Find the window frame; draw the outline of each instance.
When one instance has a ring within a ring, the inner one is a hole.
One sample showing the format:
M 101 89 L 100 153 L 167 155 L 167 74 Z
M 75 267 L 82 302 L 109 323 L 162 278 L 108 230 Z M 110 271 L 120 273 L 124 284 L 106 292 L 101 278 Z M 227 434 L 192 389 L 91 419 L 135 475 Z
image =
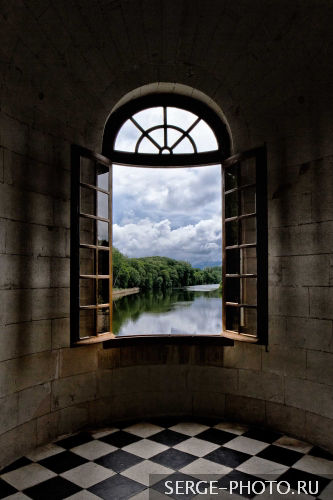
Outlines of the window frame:
M 80 233 L 78 221 L 80 217 L 80 158 L 85 157 L 108 166 L 112 178 L 112 164 L 139 167 L 181 168 L 191 166 L 221 165 L 222 223 L 222 334 L 206 335 L 196 335 L 196 340 L 221 341 L 228 345 L 234 340 L 267 344 L 268 319 L 267 278 L 268 273 L 267 236 L 267 198 L 266 147 L 256 148 L 247 152 L 230 156 L 230 138 L 226 126 L 213 110 L 203 103 L 193 98 L 171 94 L 154 94 L 135 99 L 118 108 L 110 115 L 104 130 L 102 154 L 96 153 L 82 147 L 73 145 L 71 155 L 72 166 L 71 175 L 71 319 L 71 346 L 107 341 L 104 345 L 109 347 L 115 345 L 114 340 L 127 341 L 145 339 L 161 341 L 169 338 L 188 340 L 193 337 L 186 335 L 141 335 L 118 337 L 111 332 L 93 335 L 86 338 L 80 338 L 79 319 L 80 304 L 79 291 L 80 269 Z M 226 305 L 225 286 L 226 282 L 225 215 L 225 182 L 224 178 L 226 169 L 250 157 L 255 157 L 256 165 L 256 217 L 258 222 L 256 233 L 257 263 L 258 267 L 257 274 L 257 333 L 255 337 L 227 330 L 225 317 Z M 122 126 L 133 114 L 148 108 L 165 106 L 177 107 L 194 113 L 211 127 L 216 137 L 218 148 L 214 151 L 167 155 L 117 151 L 114 147 L 117 135 Z M 110 331 L 112 323 L 112 207 L 109 207 L 110 213 L 109 245 L 110 295 Z M 110 185 L 112 201 L 112 179 Z

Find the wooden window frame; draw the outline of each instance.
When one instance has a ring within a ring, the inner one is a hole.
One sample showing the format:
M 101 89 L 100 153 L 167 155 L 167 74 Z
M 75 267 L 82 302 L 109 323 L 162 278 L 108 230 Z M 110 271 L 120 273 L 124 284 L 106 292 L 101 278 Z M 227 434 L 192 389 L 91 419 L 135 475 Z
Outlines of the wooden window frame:
M 151 335 L 141 335 L 117 337 L 111 332 L 92 335 L 86 338 L 79 338 L 79 328 L 80 300 L 79 296 L 80 262 L 79 252 L 80 246 L 80 232 L 79 228 L 80 210 L 80 158 L 84 157 L 100 163 L 108 167 L 112 180 L 112 164 L 149 168 L 181 168 L 191 166 L 221 165 L 222 185 L 222 286 L 223 313 L 222 320 L 223 328 L 220 335 L 195 335 L 198 340 L 219 339 L 230 345 L 230 341 L 236 340 L 266 344 L 268 327 L 267 273 L 267 195 L 266 150 L 265 146 L 230 157 L 230 140 L 226 126 L 210 107 L 192 98 L 170 94 L 157 94 L 136 99 L 122 106 L 112 113 L 106 125 L 104 133 L 102 155 L 76 145 L 72 145 L 71 190 L 71 332 L 71 346 L 88 344 L 110 340 L 107 344 L 114 344 L 115 339 L 125 341 L 152 338 Z M 255 245 L 257 249 L 257 304 L 258 316 L 256 337 L 226 330 L 226 297 L 224 292 L 227 278 L 225 270 L 228 249 L 225 244 L 225 186 L 224 177 L 226 169 L 247 159 L 254 157 L 256 162 L 256 210 L 257 228 Z M 213 151 L 198 153 L 164 155 L 117 151 L 114 147 L 118 132 L 127 119 L 139 111 L 156 106 L 160 107 L 171 106 L 187 110 L 199 116 L 212 128 L 217 140 L 218 148 Z M 109 217 L 110 296 L 109 300 L 110 322 L 110 330 L 112 323 L 112 212 Z M 175 338 L 190 339 L 188 335 L 161 335 L 152 336 L 157 340 Z M 112 181 L 110 181 L 110 197 L 112 197 Z

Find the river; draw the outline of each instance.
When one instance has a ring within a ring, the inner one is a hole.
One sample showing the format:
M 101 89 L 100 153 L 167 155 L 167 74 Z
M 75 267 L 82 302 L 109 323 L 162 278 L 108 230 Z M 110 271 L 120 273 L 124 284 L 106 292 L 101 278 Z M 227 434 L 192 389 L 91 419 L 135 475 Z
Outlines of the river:
M 222 329 L 222 305 L 221 294 L 218 289 L 219 285 L 201 285 L 193 286 L 182 289 L 175 289 L 144 291 L 137 294 L 124 296 L 113 302 L 113 333 L 119 336 L 134 335 L 158 335 L 187 334 L 192 335 L 201 334 L 220 334 Z

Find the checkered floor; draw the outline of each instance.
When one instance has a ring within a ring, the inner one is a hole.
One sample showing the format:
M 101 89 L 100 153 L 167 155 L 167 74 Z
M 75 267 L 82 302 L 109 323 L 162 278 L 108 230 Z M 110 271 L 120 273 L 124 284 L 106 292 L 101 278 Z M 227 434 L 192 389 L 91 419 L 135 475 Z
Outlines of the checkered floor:
M 183 419 L 161 419 L 137 423 L 117 425 L 117 427 L 76 434 L 35 450 L 4 469 L 0 473 L 0 498 L 20 500 L 29 498 L 41 500 L 70 499 L 87 500 L 91 499 L 134 500 L 144 500 L 205 498 L 209 496 L 197 495 L 190 491 L 166 495 L 165 480 L 187 480 L 196 481 L 209 479 L 218 480 L 219 487 L 227 489 L 219 491 L 219 496 L 235 499 L 244 498 L 266 499 L 281 498 L 292 498 L 293 490 L 287 495 L 256 494 L 251 491 L 228 493 L 228 485 L 231 480 L 254 483 L 255 481 L 272 480 L 287 481 L 294 489 L 298 480 L 318 482 L 319 490 L 317 496 L 298 494 L 293 498 L 329 500 L 333 499 L 333 456 L 304 442 L 276 433 L 219 421 L 205 420 L 188 421 Z M 208 498 L 219 498 L 215 494 Z

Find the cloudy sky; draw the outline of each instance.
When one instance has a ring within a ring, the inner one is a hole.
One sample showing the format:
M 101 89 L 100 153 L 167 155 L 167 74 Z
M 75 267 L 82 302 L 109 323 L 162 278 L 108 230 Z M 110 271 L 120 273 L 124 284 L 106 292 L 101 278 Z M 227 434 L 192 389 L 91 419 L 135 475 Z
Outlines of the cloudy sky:
M 128 257 L 139 257 L 155 255 L 172 257 L 176 259 L 189 261 L 194 267 L 221 264 L 221 169 L 220 165 L 185 168 L 139 168 L 114 165 L 113 170 L 113 245 Z M 125 126 L 121 141 L 118 140 L 118 149 L 129 150 L 135 130 Z M 212 141 L 205 129 L 205 124 L 200 123 L 201 138 L 208 137 L 206 143 L 209 149 L 213 149 Z M 149 126 L 154 125 L 154 116 L 150 115 L 141 121 L 142 125 L 149 122 Z M 188 128 L 191 117 L 181 115 L 184 119 L 184 128 Z M 155 108 L 155 119 L 159 108 Z

